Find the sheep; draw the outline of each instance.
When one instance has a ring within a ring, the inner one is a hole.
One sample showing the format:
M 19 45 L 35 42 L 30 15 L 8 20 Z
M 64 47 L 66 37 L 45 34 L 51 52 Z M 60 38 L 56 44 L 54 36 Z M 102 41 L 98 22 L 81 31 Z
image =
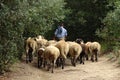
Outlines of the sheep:
M 44 51 L 44 63 L 47 62 L 47 68 L 48 72 L 49 70 L 52 66 L 52 72 L 51 70 L 52 74 L 54 72 L 53 69 L 55 65 L 56 61 L 60 55 L 60 52 L 58 48 L 54 46 L 51 45 L 51 46 L 46 47 Z
M 77 40 L 76 38 L 76 42 L 80 44 L 83 50 L 82 51 L 83 55 L 84 53 L 85 55 L 86 60 L 88 60 L 88 56 L 90 52 L 89 51 L 89 47 L 91 43 L 91 42 L 84 43 L 84 41 L 83 40 L 78 38 Z
M 88 41 L 90 42 L 86 42 L 85 44 L 86 48 L 85 46 L 85 51 L 86 55 L 84 56 L 86 56 L 86 60 L 90 59 L 88 58 L 90 54 L 89 48 L 91 43 L 93 42 Z
M 76 39 L 76 41 L 75 42 L 77 42 L 78 44 L 80 44 L 81 47 L 82 47 L 82 52 L 81 53 L 82 55 L 80 55 L 80 59 L 83 57 L 84 60 L 84 57 L 86 58 L 86 60 L 88 60 L 88 46 L 86 45 L 85 44 L 84 41 L 82 39 L 79 39 L 80 38 Z M 84 56 L 83 56 L 84 55 Z M 80 63 L 81 63 L 81 62 Z
M 95 55 L 95 60 L 97 63 L 98 59 L 98 54 L 100 53 L 101 47 L 100 43 L 98 42 L 92 42 L 89 47 L 89 49 L 91 56 L 91 61 L 94 62 L 94 57 Z
M 38 41 L 42 39 L 44 39 L 44 37 L 40 35 L 39 34 L 36 38 L 35 36 L 35 40 Z
M 74 42 L 68 42 L 69 46 L 69 53 L 68 53 L 71 58 L 71 62 L 73 66 L 76 66 L 76 62 L 78 57 L 79 57 L 82 51 L 82 48 L 78 43 Z M 83 62 L 81 58 L 81 62 L 85 63 L 84 62 L 84 60 Z
M 55 46 L 60 50 L 60 59 L 59 57 L 60 61 L 58 59 L 58 64 L 59 62 L 61 66 L 62 64 L 62 69 L 64 69 L 65 60 L 68 58 L 66 57 L 68 53 L 69 49 L 69 45 L 66 41 L 65 43 L 65 40 L 61 40 L 57 42 Z
M 54 45 L 58 42 L 55 40 L 51 40 L 47 41 L 47 42 L 46 46 L 53 45 Z
M 43 48 L 39 48 L 37 53 L 38 55 L 37 54 L 38 60 L 38 67 L 39 69 L 42 65 L 43 61 L 43 57 L 45 49 Z
M 38 39 L 40 40 L 36 41 L 38 46 L 38 48 L 44 47 L 48 46 L 47 45 L 48 40 L 46 39 Z
M 79 38 L 74 41 L 77 42 L 79 44 L 84 44 L 84 41 L 81 39 Z
M 33 38 L 29 37 L 25 42 L 25 46 L 26 54 L 26 62 L 27 64 L 29 60 L 29 62 L 33 61 L 33 56 L 35 53 L 37 48 L 37 44 L 35 40 Z

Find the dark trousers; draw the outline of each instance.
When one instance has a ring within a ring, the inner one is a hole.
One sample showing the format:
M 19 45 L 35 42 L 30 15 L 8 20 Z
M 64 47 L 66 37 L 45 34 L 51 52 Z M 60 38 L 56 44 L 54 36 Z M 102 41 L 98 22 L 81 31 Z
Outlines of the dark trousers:
M 55 39 L 56 41 L 65 40 L 64 36 L 63 38 L 61 38 L 55 37 Z

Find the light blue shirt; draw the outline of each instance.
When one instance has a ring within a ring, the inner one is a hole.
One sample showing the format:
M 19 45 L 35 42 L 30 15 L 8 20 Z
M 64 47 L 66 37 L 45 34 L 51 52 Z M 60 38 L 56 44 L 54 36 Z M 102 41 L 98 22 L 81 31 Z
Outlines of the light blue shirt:
M 64 27 L 60 27 L 60 26 L 56 29 L 55 33 L 54 33 L 57 38 L 65 38 L 67 35 L 67 31 Z

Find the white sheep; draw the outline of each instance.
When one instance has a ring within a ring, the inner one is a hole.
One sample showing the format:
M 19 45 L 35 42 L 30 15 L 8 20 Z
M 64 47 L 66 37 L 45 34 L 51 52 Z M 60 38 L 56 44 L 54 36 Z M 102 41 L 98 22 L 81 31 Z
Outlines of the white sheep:
M 36 41 L 38 46 L 38 48 L 44 47 L 48 46 L 47 45 L 48 40 L 46 39 L 38 39 L 40 40 Z
M 90 42 L 86 42 L 85 45 L 85 55 L 87 61 L 89 58 L 90 53 L 89 49 L 90 45 L 92 42 L 88 41 Z
M 45 38 L 41 35 L 37 35 L 39 36 L 35 37 L 35 40 L 38 41 L 42 39 L 43 39 Z
M 26 54 L 26 62 L 27 64 L 29 60 L 30 63 L 33 59 L 33 56 L 35 53 L 37 49 L 37 44 L 35 40 L 33 38 L 29 37 L 25 42 L 25 46 Z
M 54 72 L 53 69 L 55 65 L 56 61 L 60 55 L 60 52 L 58 48 L 54 46 L 49 46 L 45 48 L 44 55 L 44 63 L 47 63 L 48 71 L 52 66 L 52 72 L 51 70 L 52 74 Z
M 94 55 L 95 57 L 95 61 L 98 61 L 98 54 L 100 54 L 101 46 L 99 42 L 92 42 L 89 47 L 89 49 L 91 56 L 91 61 L 94 62 Z
M 71 58 L 71 62 L 73 66 L 76 66 L 76 62 L 80 55 L 81 59 L 80 57 L 80 62 L 84 63 L 84 61 L 82 59 L 84 55 L 80 52 L 82 52 L 82 48 L 79 44 L 75 42 L 69 42 L 71 41 L 68 42 L 69 46 L 69 53 L 68 54 Z
M 62 65 L 62 69 L 64 69 L 65 60 L 67 59 L 67 55 L 69 50 L 69 45 L 66 41 L 65 43 L 65 40 L 61 40 L 57 42 L 55 46 L 60 50 L 60 61 L 57 61 L 61 63 L 60 65 Z

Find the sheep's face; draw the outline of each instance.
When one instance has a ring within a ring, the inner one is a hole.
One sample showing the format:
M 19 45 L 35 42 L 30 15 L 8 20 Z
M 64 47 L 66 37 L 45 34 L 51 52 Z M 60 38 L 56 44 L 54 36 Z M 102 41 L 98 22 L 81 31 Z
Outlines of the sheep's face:
M 81 39 L 76 39 L 76 42 L 80 44 L 84 44 L 84 41 Z
M 38 51 L 38 55 L 39 57 L 43 57 L 44 51 L 45 49 L 44 48 L 40 48 Z

